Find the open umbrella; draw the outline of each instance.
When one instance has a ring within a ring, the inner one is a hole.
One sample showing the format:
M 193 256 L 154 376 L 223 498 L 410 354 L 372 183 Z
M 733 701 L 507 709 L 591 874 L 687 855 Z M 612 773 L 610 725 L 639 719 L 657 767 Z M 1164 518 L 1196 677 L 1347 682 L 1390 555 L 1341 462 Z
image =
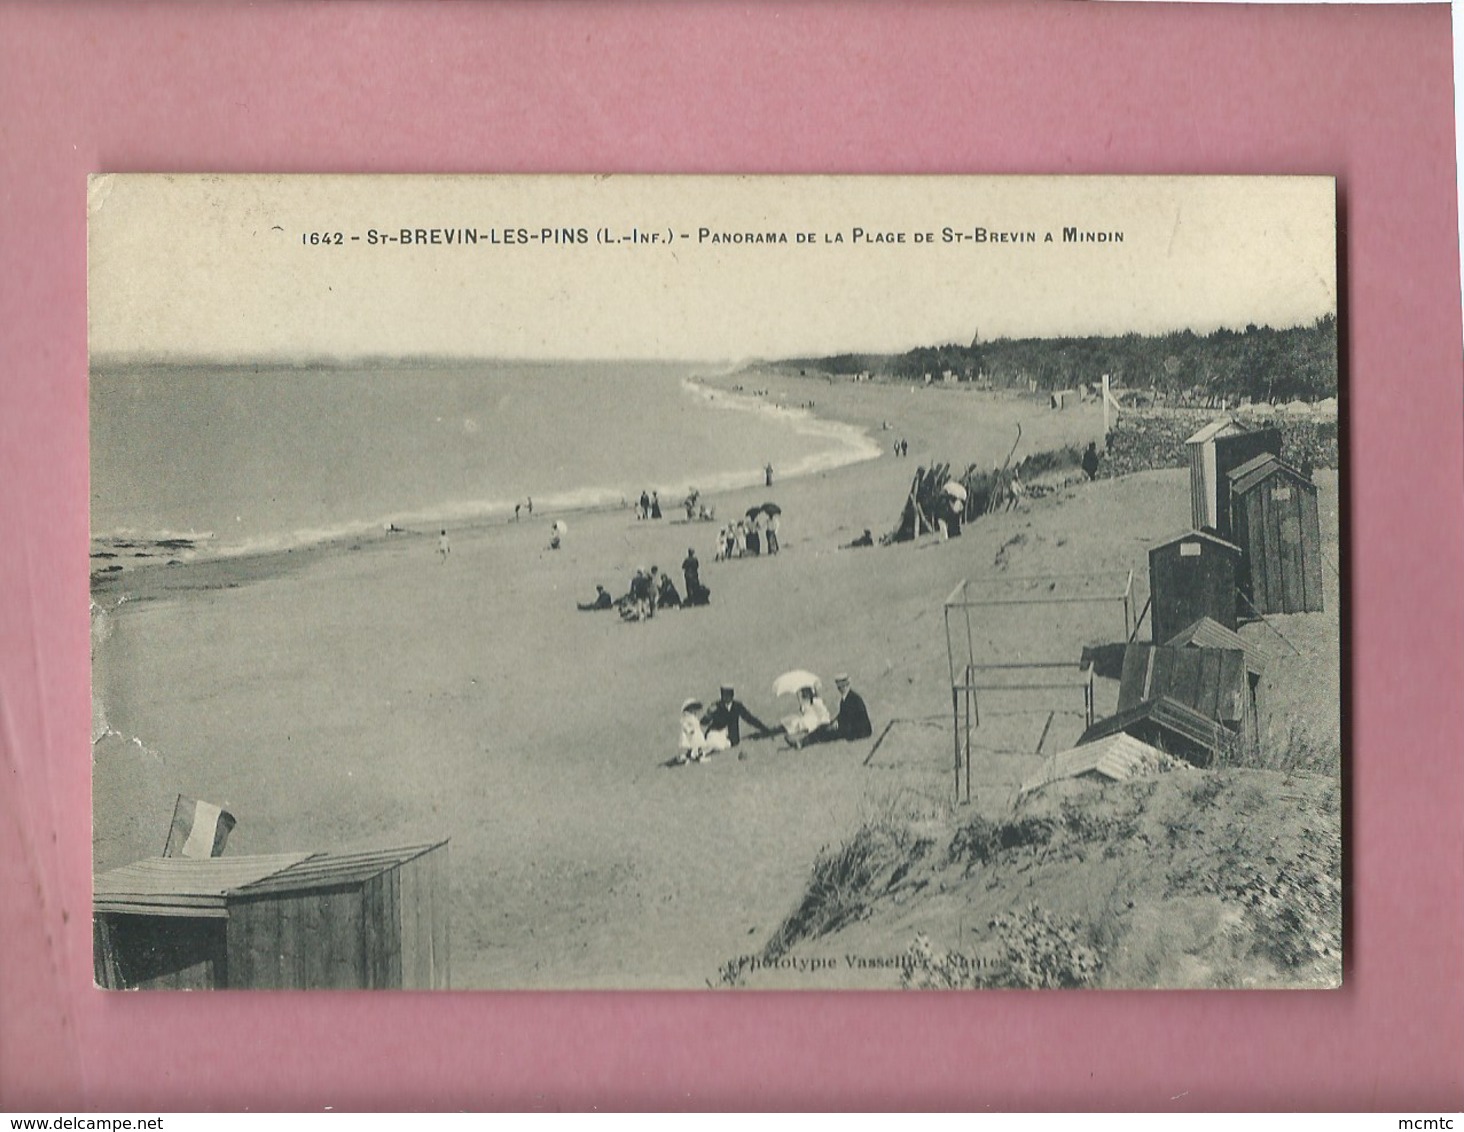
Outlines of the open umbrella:
M 793 670 L 783 674 L 774 681 L 773 690 L 775 695 L 792 695 L 804 688 L 812 688 L 816 691 L 821 688 L 821 680 L 814 674 L 805 670 Z
M 760 509 L 770 516 L 781 514 L 781 507 L 773 502 L 765 502 Z
M 951 480 L 944 484 L 942 490 L 944 493 L 964 502 L 968 495 L 967 490 L 959 481 Z
M 764 509 L 760 506 L 754 506 L 747 509 L 746 514 L 747 517 L 750 521 Z
M 567 533 L 567 525 L 561 520 L 555 520 L 551 528 L 561 534 Z
M 683 713 L 688 711 L 699 710 L 704 706 L 700 700 L 693 698 L 689 698 L 682 704 L 681 709 Z

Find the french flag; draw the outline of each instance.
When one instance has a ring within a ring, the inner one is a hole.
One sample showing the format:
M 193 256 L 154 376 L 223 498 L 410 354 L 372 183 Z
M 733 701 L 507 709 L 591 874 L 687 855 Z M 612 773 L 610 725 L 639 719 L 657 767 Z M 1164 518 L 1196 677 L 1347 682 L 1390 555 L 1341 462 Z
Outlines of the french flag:
M 229 834 L 236 825 L 234 816 L 215 804 L 179 795 L 176 803 L 173 817 L 163 856 L 203 859 L 221 856 Z

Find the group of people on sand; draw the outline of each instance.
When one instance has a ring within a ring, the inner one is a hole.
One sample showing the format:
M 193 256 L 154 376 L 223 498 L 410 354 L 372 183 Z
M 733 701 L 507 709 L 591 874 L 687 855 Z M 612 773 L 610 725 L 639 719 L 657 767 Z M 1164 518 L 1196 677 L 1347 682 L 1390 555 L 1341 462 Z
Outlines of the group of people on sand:
M 752 739 L 783 735 L 789 747 L 796 749 L 812 744 L 835 741 L 854 741 L 870 738 L 873 730 L 863 698 L 853 690 L 847 673 L 834 677 L 840 698 L 837 712 L 832 717 L 813 684 L 798 690 L 799 708 L 773 729 L 754 716 L 736 696 L 734 687 L 723 685 L 719 690 L 719 698 L 708 708 L 699 699 L 691 698 L 682 703 L 677 755 L 672 760 L 673 764 L 702 763 L 713 754 L 737 748 L 741 741 L 741 723 L 755 729 Z
M 756 557 L 762 554 L 775 555 L 780 552 L 780 513 L 760 510 L 742 519 L 724 525 L 718 533 L 715 560 L 720 561 L 746 557 Z
M 588 612 L 616 608 L 624 621 L 639 621 L 652 619 L 658 609 L 703 606 L 710 603 L 710 591 L 699 579 L 700 564 L 693 548 L 688 548 L 687 556 L 681 565 L 687 593 L 684 598 L 668 574 L 660 571 L 658 566 L 642 567 L 635 570 L 626 593 L 619 598 L 612 598 L 603 585 L 596 584 L 596 595 L 590 602 L 577 604 L 578 610 Z

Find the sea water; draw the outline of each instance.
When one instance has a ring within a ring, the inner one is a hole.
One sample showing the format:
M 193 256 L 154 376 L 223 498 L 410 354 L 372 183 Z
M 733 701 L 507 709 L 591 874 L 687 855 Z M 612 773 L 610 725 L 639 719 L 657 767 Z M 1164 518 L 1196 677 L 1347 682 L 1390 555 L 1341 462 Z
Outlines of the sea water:
M 765 465 L 771 463 L 780 479 L 876 456 L 879 446 L 856 428 L 700 385 L 695 366 L 669 363 L 479 363 L 324 367 L 169 365 L 98 366 L 90 375 L 93 540 L 186 538 L 206 553 L 230 554 L 276 549 L 395 526 L 407 529 L 451 525 L 506 515 L 532 497 L 535 513 L 632 504 L 643 491 L 658 491 L 669 518 L 692 487 L 706 493 L 761 482 Z

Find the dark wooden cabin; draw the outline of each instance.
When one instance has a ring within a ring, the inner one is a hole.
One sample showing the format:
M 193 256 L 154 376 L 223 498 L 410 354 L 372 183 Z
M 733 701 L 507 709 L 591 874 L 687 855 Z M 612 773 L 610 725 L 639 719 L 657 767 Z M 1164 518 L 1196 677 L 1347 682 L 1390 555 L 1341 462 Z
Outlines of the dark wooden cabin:
M 1230 511 L 1235 539 L 1244 552 L 1240 583 L 1256 613 L 1281 614 L 1322 611 L 1324 606 L 1322 555 L 1317 489 L 1312 481 L 1274 455 L 1262 454 L 1229 472 Z
M 1207 617 L 1231 630 L 1237 629 L 1237 588 L 1242 552 L 1238 546 L 1207 532 L 1193 531 L 1153 547 L 1149 552 L 1151 619 L 1154 643 L 1163 644 L 1201 617 Z
M 308 853 L 213 859 L 151 858 L 96 876 L 94 883 L 94 966 L 97 985 L 108 988 L 187 989 L 444 989 L 450 986 L 447 841 L 435 844 L 351 853 Z
M 1160 695 L 1174 700 L 1219 723 L 1236 734 L 1242 747 L 1254 751 L 1258 742 L 1258 727 L 1254 689 L 1248 677 L 1245 655 L 1242 649 L 1199 647 L 1159 646 L 1135 643 L 1126 648 L 1117 710 L 1120 714 Z

